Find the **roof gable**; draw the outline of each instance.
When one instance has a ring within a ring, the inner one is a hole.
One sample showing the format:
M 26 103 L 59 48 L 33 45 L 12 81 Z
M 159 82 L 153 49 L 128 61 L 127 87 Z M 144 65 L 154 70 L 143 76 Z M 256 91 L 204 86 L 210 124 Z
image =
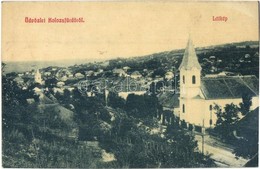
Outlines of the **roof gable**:
M 179 108 L 179 99 L 180 95 L 178 94 L 172 93 L 174 92 L 167 92 L 169 91 L 161 93 L 158 97 L 159 101 L 163 106 L 163 107 L 172 108 Z

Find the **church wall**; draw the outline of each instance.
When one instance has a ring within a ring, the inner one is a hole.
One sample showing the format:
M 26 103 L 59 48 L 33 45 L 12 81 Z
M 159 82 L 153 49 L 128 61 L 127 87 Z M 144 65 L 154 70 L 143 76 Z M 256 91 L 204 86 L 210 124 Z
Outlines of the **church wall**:
M 227 103 L 228 104 L 234 103 L 235 105 L 239 105 L 239 103 L 243 100 L 241 99 L 217 99 L 215 100 L 205 100 L 204 107 L 205 119 L 204 124 L 206 128 L 213 127 L 215 126 L 217 120 L 216 111 L 215 112 L 214 108 L 216 104 L 220 106 L 223 110 Z M 210 119 L 212 119 L 212 124 L 210 124 Z M 212 106 L 212 110 L 210 110 L 210 106 Z
M 205 127 L 213 127 L 215 126 L 217 119 L 217 117 L 215 113 L 216 111 L 214 109 L 215 104 L 219 105 L 223 110 L 226 105 L 226 104 L 230 104 L 232 103 L 238 106 L 240 105 L 238 104 L 242 102 L 242 98 L 237 98 L 239 99 L 223 99 L 209 100 L 205 100 L 204 105 L 204 110 L 205 116 L 204 114 L 205 119 L 204 123 Z M 253 97 L 252 99 L 252 103 L 251 110 L 252 110 L 258 107 L 258 97 Z M 212 116 L 212 125 L 210 126 L 210 120 Z M 210 110 L 210 105 L 212 105 L 212 110 Z
M 198 125 L 202 126 L 203 120 L 203 114 L 204 116 L 203 107 L 203 100 L 201 99 L 181 99 L 180 103 L 180 120 L 186 120 L 184 121 L 190 124 Z M 185 107 L 185 112 L 183 112 L 183 104 Z
M 204 126 L 207 128 L 214 127 L 216 123 L 217 119 L 216 112 L 214 109 L 215 104 L 219 105 L 223 110 L 226 105 L 226 104 L 230 104 L 232 103 L 238 106 L 242 101 L 241 97 L 237 99 L 218 99 L 214 100 L 194 99 L 180 99 L 180 120 L 184 120 L 190 124 L 198 125 L 199 126 L 203 126 L 203 118 L 204 120 Z M 252 97 L 252 103 L 251 110 L 253 110 L 259 106 L 258 99 L 260 98 L 256 97 Z M 182 109 L 183 103 L 185 106 L 185 113 L 183 113 Z M 212 109 L 210 111 L 210 105 L 212 105 Z M 210 122 L 212 118 L 212 123 L 210 123 Z

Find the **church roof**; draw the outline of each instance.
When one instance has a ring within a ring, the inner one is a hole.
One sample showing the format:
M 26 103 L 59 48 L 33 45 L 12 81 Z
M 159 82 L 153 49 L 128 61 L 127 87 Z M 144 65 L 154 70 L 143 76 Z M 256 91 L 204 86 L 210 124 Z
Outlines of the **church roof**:
M 187 47 L 186 47 L 182 61 L 179 67 L 179 70 L 185 68 L 183 69 L 189 70 L 193 68 L 196 68 L 200 70 L 202 69 L 198 61 L 198 60 L 193 44 L 191 39 L 190 38 L 187 44 Z
M 259 81 L 256 77 L 257 76 L 228 76 L 226 77 L 206 77 L 202 78 L 201 83 L 201 90 L 206 99 L 227 99 L 242 98 L 243 93 L 244 94 L 248 94 L 252 96 L 258 96 L 259 91 L 258 87 Z

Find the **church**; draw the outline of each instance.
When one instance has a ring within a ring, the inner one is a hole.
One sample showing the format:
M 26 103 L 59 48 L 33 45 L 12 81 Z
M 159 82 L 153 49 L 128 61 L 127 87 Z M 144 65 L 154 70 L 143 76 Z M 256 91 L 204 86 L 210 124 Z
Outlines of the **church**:
M 258 87 L 259 81 L 257 77 L 253 75 L 239 76 L 226 76 L 204 77 L 203 78 L 201 74 L 202 68 L 199 62 L 191 39 L 189 39 L 184 54 L 182 61 L 179 67 L 180 75 L 180 80 L 179 115 L 180 121 L 185 122 L 186 126 L 199 127 L 203 127 L 207 128 L 214 127 L 217 119 L 214 108 L 215 104 L 219 105 L 223 109 L 226 104 L 232 104 L 239 105 L 242 101 L 242 96 L 245 94 L 252 96 L 252 104 L 251 108 L 252 110 L 258 107 L 258 103 L 259 95 Z
M 37 69 L 36 74 L 35 72 L 34 79 L 35 83 L 42 84 L 43 84 L 43 79 L 42 81 L 41 72 L 40 74 L 39 69 Z

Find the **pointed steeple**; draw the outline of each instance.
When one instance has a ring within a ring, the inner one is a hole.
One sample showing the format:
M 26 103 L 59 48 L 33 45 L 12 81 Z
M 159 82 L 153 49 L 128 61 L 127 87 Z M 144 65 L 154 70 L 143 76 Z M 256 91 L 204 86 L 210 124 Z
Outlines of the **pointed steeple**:
M 42 84 L 41 72 L 40 74 L 39 70 L 38 68 L 35 74 L 35 78 L 34 76 L 35 80 L 35 82 L 38 83 Z
M 187 70 L 191 70 L 191 69 L 195 68 L 199 70 L 201 70 L 202 69 L 198 61 L 198 60 L 192 41 L 190 37 L 189 38 L 186 49 L 185 50 L 184 55 L 182 61 L 182 62 L 179 67 L 179 70 L 183 69 Z

